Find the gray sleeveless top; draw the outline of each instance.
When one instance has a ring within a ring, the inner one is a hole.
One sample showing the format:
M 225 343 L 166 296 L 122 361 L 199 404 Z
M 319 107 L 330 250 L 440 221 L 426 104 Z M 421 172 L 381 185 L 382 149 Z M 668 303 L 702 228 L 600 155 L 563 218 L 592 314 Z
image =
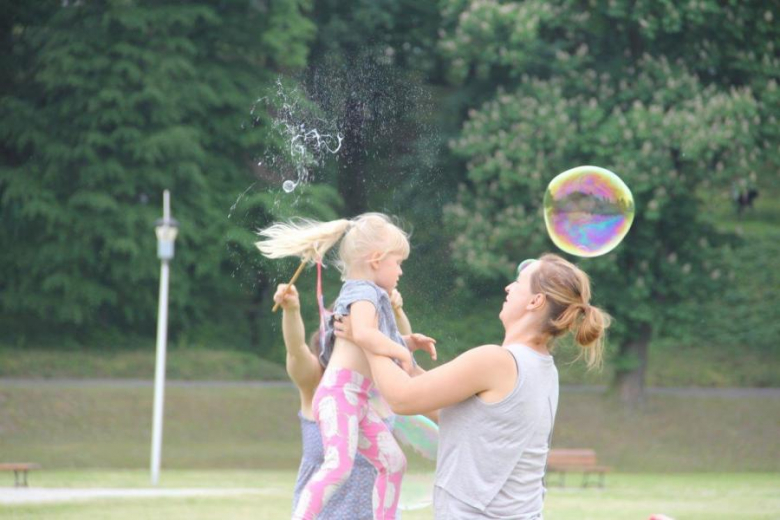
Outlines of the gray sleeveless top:
M 544 491 L 543 480 L 551 435 L 558 402 L 558 374 L 552 356 L 543 355 L 524 345 L 517 344 L 505 347 L 514 357 L 518 372 L 515 388 L 501 402 L 489 404 L 474 396 L 440 411 L 440 431 L 434 499 L 435 518 L 466 520 L 480 518 L 526 520 L 542 518 Z
M 369 461 L 357 453 L 352 472 L 347 480 L 335 493 L 323 509 L 318 518 L 325 520 L 373 520 L 372 492 L 376 476 L 376 471 Z M 294 490 L 293 511 L 297 505 L 301 493 L 312 476 L 320 467 L 324 459 L 324 454 L 319 427 L 315 421 L 307 419 L 299 412 L 302 436 L 302 457 Z
M 383 289 L 372 282 L 365 280 L 346 280 L 342 286 L 340 293 L 333 305 L 333 314 L 339 314 L 345 316 L 350 315 L 350 306 L 357 301 L 368 301 L 375 306 L 378 317 L 378 327 L 381 332 L 397 343 L 405 346 L 405 343 L 398 329 L 388 293 Z M 325 331 L 321 347 L 319 359 L 322 366 L 326 367 L 332 354 L 335 340 L 332 317 L 326 323 Z

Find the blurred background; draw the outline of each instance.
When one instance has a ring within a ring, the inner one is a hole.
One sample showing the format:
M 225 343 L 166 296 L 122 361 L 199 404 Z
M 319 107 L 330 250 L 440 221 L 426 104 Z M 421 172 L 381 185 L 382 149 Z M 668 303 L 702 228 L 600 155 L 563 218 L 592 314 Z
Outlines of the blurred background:
M 162 486 L 247 487 L 269 492 L 238 499 L 166 499 L 103 503 L 0 505 L 0 516 L 27 518 L 286 518 L 300 452 L 296 392 L 286 382 L 279 315 L 271 313 L 273 291 L 293 274 L 298 261 L 267 261 L 253 246 L 258 228 L 297 215 L 328 221 L 376 210 L 397 216 L 411 235 L 412 251 L 399 286 L 414 329 L 437 338 L 440 359 L 447 360 L 476 345 L 502 341 L 499 309 L 518 262 L 556 249 L 543 226 L 542 199 L 546 186 L 559 172 L 587 163 L 615 171 L 634 192 L 637 218 L 622 245 L 600 258 L 574 260 L 592 276 L 595 302 L 614 316 L 604 370 L 588 372 L 564 340 L 555 351 L 563 387 L 553 447 L 592 448 L 611 470 L 605 490 L 553 490 L 546 499 L 549 518 L 642 518 L 659 511 L 682 518 L 780 518 L 780 246 L 780 37 L 778 4 L 764 1 L 534 0 L 443 0 L 417 3 L 409 0 L 3 1 L 0 21 L 0 462 L 36 462 L 44 467 L 30 482 L 43 487 L 147 486 L 159 275 L 154 223 L 162 214 L 162 190 L 170 189 L 172 213 L 180 224 L 171 276 Z M 307 329 L 316 327 L 315 272 L 309 268 L 298 282 Z M 296 136 L 311 130 L 343 138 L 340 148 L 296 148 Z M 335 299 L 340 283 L 337 271 L 325 269 L 325 299 Z M 415 458 L 411 469 L 428 475 L 434 465 Z M 404 518 L 432 518 L 425 508 Z

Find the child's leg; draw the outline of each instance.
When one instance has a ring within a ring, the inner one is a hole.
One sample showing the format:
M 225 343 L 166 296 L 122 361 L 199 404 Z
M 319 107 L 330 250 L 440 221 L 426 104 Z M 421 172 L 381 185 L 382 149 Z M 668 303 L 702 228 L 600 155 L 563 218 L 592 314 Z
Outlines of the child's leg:
M 358 445 L 358 451 L 372 463 L 377 470 L 377 474 L 373 494 L 374 516 L 375 520 L 395 520 L 403 475 L 406 469 L 406 457 L 398 445 L 389 429 L 377 414 L 370 407 L 360 423 Z
M 349 370 L 334 368 L 326 372 L 315 394 L 313 402 L 313 413 L 321 432 L 324 454 L 324 460 L 320 468 L 311 478 L 301 493 L 296 509 L 293 515 L 293 520 L 313 520 L 322 510 L 336 490 L 347 480 L 352 470 L 357 447 L 360 411 L 358 405 L 361 399 L 358 394 L 366 392 L 353 379 L 363 379 L 361 375 Z

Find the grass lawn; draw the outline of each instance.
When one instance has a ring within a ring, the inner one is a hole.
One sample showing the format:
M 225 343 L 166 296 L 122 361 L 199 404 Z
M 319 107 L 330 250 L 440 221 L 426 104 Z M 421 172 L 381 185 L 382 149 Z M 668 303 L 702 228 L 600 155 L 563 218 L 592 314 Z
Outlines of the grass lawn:
M 549 490 L 545 505 L 546 520 L 645 519 L 652 513 L 663 512 L 677 519 L 694 520 L 777 519 L 780 515 L 780 475 L 755 473 L 641 474 L 616 473 L 609 475 L 606 489 L 554 488 Z M 0 506 L 0 518 L 15 519 L 98 520 L 160 519 L 171 520 L 223 519 L 288 519 L 295 471 L 195 471 L 165 470 L 162 475 L 161 486 L 170 488 L 215 487 L 252 488 L 260 490 L 261 494 L 232 497 L 204 498 L 108 499 L 52 504 Z M 73 471 L 43 471 L 35 475 L 34 482 L 37 487 L 146 487 L 149 473 L 143 470 L 116 471 L 77 470 Z M 405 520 L 433 519 L 431 508 L 402 512 Z
M 598 393 L 565 391 L 561 393 L 553 447 L 588 447 L 596 450 L 602 462 L 624 472 L 780 472 L 780 444 L 776 441 L 780 416 L 780 397 L 699 397 L 680 395 L 650 395 L 642 408 L 631 410 Z M 149 461 L 153 388 L 149 386 L 103 384 L 98 382 L 13 384 L 0 382 L 0 458 L 38 462 L 48 469 L 89 468 L 147 468 Z M 195 384 L 168 387 L 166 391 L 163 466 L 174 469 L 216 469 L 286 470 L 295 468 L 300 459 L 300 432 L 297 420 L 298 398 L 295 388 L 221 384 Z M 432 464 L 413 457 L 409 463 L 412 470 L 430 470 Z
M 154 377 L 155 365 L 155 343 L 150 342 L 147 349 L 73 350 L 61 350 L 41 348 L 30 348 L 14 349 L 0 346 L 0 357 L 4 361 L 0 367 L 0 377 L 31 378 L 106 378 L 150 379 Z M 252 353 L 228 350 L 199 349 L 170 349 L 166 361 L 166 376 L 172 380 L 289 380 L 284 367 L 263 359 Z
M 602 463 L 613 467 L 605 489 L 579 489 L 577 475 L 568 477 L 570 488 L 551 488 L 546 501 L 545 519 L 646 519 L 651 513 L 662 512 L 679 519 L 780 519 L 780 443 L 776 442 L 780 415 L 780 398 L 769 396 L 725 397 L 653 394 L 640 409 L 629 410 L 599 393 L 563 391 L 561 395 L 553 447 L 590 447 L 596 450 Z M 219 384 L 193 384 L 167 387 L 161 487 L 172 488 L 247 488 L 259 490 L 258 494 L 224 497 L 160 498 L 121 498 L 62 503 L 0 506 L 0 518 L 75 519 L 288 519 L 295 473 L 300 454 L 300 434 L 296 416 L 297 392 L 291 387 Z M 0 381 L 0 459 L 41 463 L 44 469 L 31 473 L 30 483 L 37 488 L 54 487 L 93 488 L 143 488 L 148 486 L 152 395 L 152 386 L 90 382 L 20 384 Z M 409 493 L 424 494 L 421 483 L 430 478 L 433 463 L 411 456 L 409 482 L 418 482 Z M 429 508 L 403 512 L 404 520 L 432 519 Z M 14 476 L 0 473 L 0 485 L 11 486 Z M 418 500 L 407 493 L 402 500 L 414 506 Z
M 780 355 L 768 355 L 762 351 L 741 346 L 695 345 L 684 344 L 668 339 L 657 339 L 652 343 L 650 363 L 646 377 L 649 386 L 677 387 L 684 386 L 719 387 L 780 387 Z M 155 354 L 152 340 L 146 350 L 70 351 L 31 347 L 22 350 L 0 345 L 0 376 L 5 378 L 142 379 L 151 380 L 154 376 Z M 175 349 L 169 352 L 166 366 L 168 380 L 287 381 L 288 377 L 283 366 L 265 360 L 253 353 L 239 351 L 199 349 Z M 555 356 L 562 384 L 606 385 L 612 380 L 614 367 L 608 363 L 602 371 L 587 371 L 583 362 L 574 362 L 577 352 L 564 343 Z M 440 359 L 445 360 L 455 357 L 453 332 L 436 331 L 433 326 L 429 332 L 439 339 Z M 464 327 L 477 327 L 480 320 L 498 324 L 493 312 L 464 319 Z M 426 367 L 432 367 L 423 354 L 418 354 L 418 360 Z M 500 330 L 492 336 L 499 342 Z

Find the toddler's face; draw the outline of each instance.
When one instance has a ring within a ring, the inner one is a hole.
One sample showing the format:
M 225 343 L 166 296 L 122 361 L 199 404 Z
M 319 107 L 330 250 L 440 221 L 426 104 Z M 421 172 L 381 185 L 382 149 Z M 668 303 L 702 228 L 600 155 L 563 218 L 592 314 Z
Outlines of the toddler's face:
M 397 253 L 389 253 L 375 264 L 374 275 L 375 279 L 374 282 L 390 294 L 397 285 L 398 281 L 403 273 L 401 266 L 404 259 L 403 256 Z

